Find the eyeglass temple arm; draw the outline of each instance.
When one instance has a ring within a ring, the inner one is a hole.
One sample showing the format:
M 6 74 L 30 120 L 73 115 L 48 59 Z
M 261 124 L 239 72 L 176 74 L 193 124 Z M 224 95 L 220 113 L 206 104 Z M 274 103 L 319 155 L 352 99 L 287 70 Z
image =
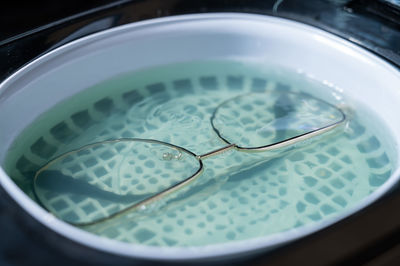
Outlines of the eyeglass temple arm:
M 268 151 L 277 149 L 292 145 L 294 145 L 302 141 L 305 141 L 314 137 L 327 133 L 340 126 L 343 125 L 346 120 L 346 116 L 342 111 L 342 115 L 343 115 L 342 119 L 334 123 L 328 125 L 296 136 L 274 143 L 264 146 L 252 148 L 248 148 L 237 146 L 236 145 L 236 149 L 244 151 L 253 152 Z

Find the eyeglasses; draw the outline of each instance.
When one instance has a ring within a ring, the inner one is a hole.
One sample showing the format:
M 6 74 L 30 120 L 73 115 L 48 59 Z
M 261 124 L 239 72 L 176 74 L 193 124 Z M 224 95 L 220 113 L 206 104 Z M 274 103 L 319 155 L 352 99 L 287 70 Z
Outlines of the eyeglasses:
M 273 151 L 280 152 L 301 145 L 307 145 L 308 141 L 321 134 L 332 132 L 346 121 L 346 116 L 342 110 L 325 101 L 305 93 L 298 93 L 286 91 L 273 91 L 265 93 L 251 93 L 237 96 L 220 103 L 212 112 L 210 119 L 210 126 L 224 146 L 200 155 L 182 147 L 155 139 L 129 138 L 121 138 L 92 143 L 65 153 L 51 160 L 37 171 L 33 180 L 33 191 L 38 202 L 57 217 L 75 226 L 86 226 L 100 223 L 131 211 L 143 210 L 164 201 L 168 196 L 189 188 L 201 175 L 204 169 L 203 160 L 231 150 L 242 152 L 264 152 Z

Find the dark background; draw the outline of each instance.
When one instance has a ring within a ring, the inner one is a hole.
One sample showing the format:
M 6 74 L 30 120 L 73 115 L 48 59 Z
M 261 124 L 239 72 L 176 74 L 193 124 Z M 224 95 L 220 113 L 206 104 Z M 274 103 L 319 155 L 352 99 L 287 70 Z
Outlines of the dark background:
M 34 29 L 66 18 L 90 10 L 103 6 L 119 2 L 128 2 L 126 1 L 94 0 L 67 0 L 69 1 L 61 0 L 17 1 L 8 1 L 2 1 L 0 11 L 0 41 Z
M 45 1 L 2 1 L 0 11 L 0 80 L 5 78 L 21 66 L 43 53 L 73 39 L 104 29 L 140 20 L 177 14 L 227 11 L 232 12 L 246 12 L 278 16 L 292 19 L 316 26 L 353 42 L 378 55 L 396 66 L 400 66 L 400 9 L 393 5 L 373 0 L 328 0 L 312 1 L 288 0 L 282 1 L 274 12 L 278 1 L 272 0 L 257 1 L 225 0 L 158 0 L 114 1 L 94 0 Z M 267 263 L 273 265 L 400 265 L 400 189 L 396 188 L 385 197 L 362 211 L 342 221 L 331 227 L 267 254 L 261 255 L 244 262 L 237 262 L 236 265 L 263 265 Z M 74 244 L 50 233 L 42 228 L 20 210 L 5 192 L 0 190 L 0 265 L 51 265 L 110 264 L 111 262 L 129 264 L 129 261 L 121 261 L 99 254 L 94 254 L 82 247 L 71 248 Z M 89 27 L 92 23 L 104 18 L 110 18 L 111 23 L 103 27 Z M 94 260 L 97 256 L 107 259 Z M 86 31 L 78 31 L 84 27 Z

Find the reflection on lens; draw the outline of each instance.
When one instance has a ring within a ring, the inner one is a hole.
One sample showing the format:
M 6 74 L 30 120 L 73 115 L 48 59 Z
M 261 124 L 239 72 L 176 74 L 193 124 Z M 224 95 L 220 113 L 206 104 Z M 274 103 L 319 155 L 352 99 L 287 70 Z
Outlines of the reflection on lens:
M 91 223 L 104 219 L 120 212 L 192 176 L 200 170 L 200 163 L 195 155 L 183 149 L 157 141 L 132 139 L 123 139 L 92 144 L 78 150 L 67 153 L 53 160 L 37 172 L 34 183 L 35 194 L 44 207 L 61 219 L 73 224 L 84 224 Z
M 269 93 L 254 93 L 236 97 L 221 104 L 216 110 L 212 118 L 212 123 L 219 135 L 229 143 L 233 143 L 242 148 L 257 148 L 284 141 L 297 136 L 322 128 L 340 121 L 343 119 L 343 113 L 331 104 L 313 97 L 307 94 L 302 93 L 282 92 L 274 91 Z

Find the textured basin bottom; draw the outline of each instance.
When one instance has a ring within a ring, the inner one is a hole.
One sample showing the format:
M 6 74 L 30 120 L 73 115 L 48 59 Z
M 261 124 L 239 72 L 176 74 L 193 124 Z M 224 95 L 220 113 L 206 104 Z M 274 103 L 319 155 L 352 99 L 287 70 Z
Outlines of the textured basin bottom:
M 282 153 L 247 154 L 234 151 L 204 161 L 204 173 L 196 184 L 168 201 L 144 211 L 130 213 L 83 229 L 102 236 L 126 242 L 160 246 L 197 246 L 258 237 L 281 232 L 333 218 L 358 203 L 386 181 L 392 173 L 393 166 L 390 159 L 393 153 L 385 142 L 390 138 L 382 134 L 384 126 L 364 107 L 340 94 L 333 85 L 313 80 L 302 74 L 271 67 L 233 61 L 218 62 L 214 61 L 176 64 L 122 75 L 112 80 L 105 81 L 61 103 L 40 117 L 19 136 L 8 153 L 5 164 L 6 171 L 20 187 L 35 200 L 32 190 L 32 180 L 35 173 L 41 166 L 56 156 L 90 143 L 114 138 L 151 138 L 181 146 L 197 154 L 202 154 L 223 146 L 210 125 L 210 116 L 220 103 L 235 96 L 251 92 L 263 93 L 273 91 L 306 92 L 338 106 L 342 106 L 349 116 L 349 121 L 337 133 L 298 145 Z M 91 155 L 90 160 L 75 161 L 69 170 L 73 175 L 87 174 L 89 184 L 123 195 L 143 193 L 157 186 L 160 169 L 154 168 L 150 178 L 136 178 L 135 174 L 143 175 L 143 170 L 157 164 L 151 156 L 145 156 L 139 161 L 132 162 L 132 172 L 117 176 L 109 175 L 108 169 L 120 160 L 120 149 L 109 145 L 104 151 Z M 96 201 L 83 195 L 72 197 L 64 193 L 49 195 L 51 209 L 67 217 L 83 217 L 112 212 L 116 205 L 109 202 Z M 237 108 L 241 128 L 247 129 L 249 135 L 253 133 L 250 124 L 257 120 L 248 106 L 242 105 Z M 242 130 L 242 136 L 246 134 L 246 130 Z

